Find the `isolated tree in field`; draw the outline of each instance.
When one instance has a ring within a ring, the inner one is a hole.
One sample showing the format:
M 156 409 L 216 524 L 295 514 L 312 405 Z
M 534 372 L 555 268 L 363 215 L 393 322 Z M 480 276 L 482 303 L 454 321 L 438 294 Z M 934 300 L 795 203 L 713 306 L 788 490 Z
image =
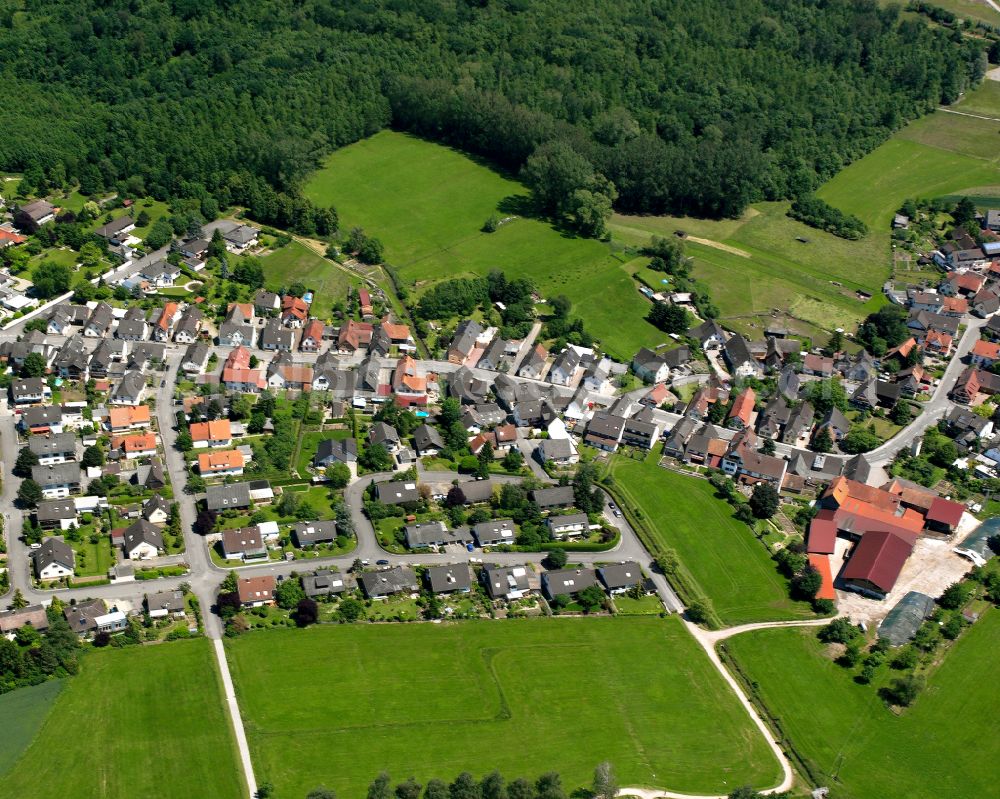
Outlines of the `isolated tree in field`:
M 394 792 L 396 799 L 420 799 L 420 795 L 422 786 L 412 777 L 396 785 Z
M 323 786 L 321 786 L 314 789 L 307 794 L 306 799 L 337 799 L 336 795 L 334 791 Z
M 770 518 L 777 512 L 780 502 L 780 498 L 778 492 L 771 483 L 760 482 L 755 486 L 749 500 L 749 505 L 755 517 L 761 519 L 766 519 Z
M 255 794 L 255 799 L 275 799 L 276 796 L 273 784 L 269 782 L 265 782 L 259 786 Z
M 475 780 L 469 772 L 461 772 L 449 786 L 449 795 L 450 799 L 481 799 L 480 795 L 479 786 Z
M 504 779 L 498 770 L 494 770 L 485 776 L 480 783 L 480 791 L 482 799 L 508 799 L 508 795 Z
M 693 601 L 687 606 L 686 613 L 690 621 L 696 624 L 704 624 L 708 622 L 710 618 L 710 614 L 706 605 L 700 601 Z
M 599 764 L 595 769 L 592 787 L 592 791 L 594 799 L 616 799 L 618 791 L 618 784 L 612 764 L 606 761 Z
M 105 459 L 103 452 L 99 446 L 95 445 L 91 445 L 85 449 L 80 463 L 87 468 L 98 467 L 103 465 Z
M 566 794 L 561 783 L 560 775 L 556 772 L 547 772 L 538 778 L 535 786 L 537 799 L 566 799 Z
M 18 500 L 26 507 L 35 507 L 43 498 L 42 490 L 38 483 L 32 479 L 28 478 L 23 481 L 18 491 L 17 496 Z
M 25 477 L 30 475 L 33 467 L 39 464 L 39 456 L 28 447 L 24 447 L 19 452 L 14 465 L 13 473 L 18 476 Z
M 23 377 L 30 377 L 34 378 L 41 377 L 45 374 L 47 367 L 45 359 L 42 355 L 36 352 L 31 352 L 25 357 L 19 373 Z
M 391 799 L 392 794 L 391 789 L 391 781 L 388 773 L 382 771 L 368 787 L 367 795 L 367 799 Z
M 545 564 L 548 569 L 561 569 L 566 565 L 568 558 L 566 551 L 561 548 L 555 548 L 550 550 L 545 559 Z
M 443 780 L 436 778 L 429 780 L 424 790 L 423 799 L 449 799 L 448 786 Z
M 909 706 L 916 698 L 923 686 L 923 680 L 915 675 L 908 675 L 892 680 L 889 686 L 882 689 L 881 693 L 884 699 L 893 704 L 903 707 Z

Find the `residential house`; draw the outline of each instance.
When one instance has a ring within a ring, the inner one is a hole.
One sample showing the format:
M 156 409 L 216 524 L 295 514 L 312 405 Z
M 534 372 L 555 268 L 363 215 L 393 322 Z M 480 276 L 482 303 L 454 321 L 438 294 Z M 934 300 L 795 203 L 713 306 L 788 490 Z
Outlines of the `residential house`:
M 244 561 L 265 559 L 269 556 L 262 532 L 257 525 L 247 527 L 223 530 L 221 544 L 224 558 L 228 560 L 244 560 Z
M 272 605 L 277 585 L 274 576 L 268 575 L 259 576 L 237 579 L 237 592 L 241 605 L 245 607 L 259 607 Z
M 258 242 L 260 230 L 250 225 L 245 224 L 234 227 L 227 232 L 223 233 L 223 238 L 226 244 L 227 249 L 235 253 L 241 253 L 256 246 Z
M 448 377 L 448 395 L 457 399 L 464 405 L 476 405 L 485 402 L 490 387 L 488 382 L 475 376 L 470 368 L 462 366 Z
M 190 305 L 183 312 L 179 320 L 174 327 L 173 340 L 180 344 L 191 344 L 199 340 L 201 328 L 203 320 L 203 312 L 196 306 Z
M 471 532 L 476 542 L 479 547 L 487 547 L 514 544 L 516 537 L 514 522 L 510 519 L 491 519 L 471 526 Z
M 247 482 L 229 484 L 211 485 L 206 488 L 206 506 L 209 511 L 220 511 L 230 509 L 239 509 L 251 507 L 250 487 Z
M 130 216 L 126 214 L 103 225 L 94 231 L 99 236 L 108 240 L 109 242 L 120 243 L 126 240 L 129 233 L 135 229 L 135 220 Z
M 687 331 L 687 336 L 699 342 L 704 350 L 717 349 L 723 345 L 727 340 L 727 336 L 725 332 L 715 320 L 708 320 L 701 324 L 692 328 Z
M 322 345 L 324 333 L 324 325 L 320 320 L 312 319 L 305 326 L 303 330 L 299 346 L 300 349 L 305 352 L 318 352 Z
M 32 479 L 40 485 L 44 499 L 62 499 L 80 491 L 81 473 L 80 465 L 75 462 L 65 462 L 46 465 L 37 465 L 32 467 Z
M 172 618 L 184 618 L 186 614 L 186 606 L 184 593 L 179 590 L 169 590 L 147 595 L 145 599 L 147 611 L 151 619 Z
M 341 439 L 324 439 L 319 443 L 313 463 L 316 468 L 327 468 L 336 463 L 342 463 L 349 465 L 357 462 L 358 455 L 357 442 L 353 437 Z
M 469 318 L 460 323 L 456 329 L 447 353 L 447 360 L 452 363 L 463 364 L 476 347 L 477 341 L 484 331 L 481 325 Z
M 444 447 L 444 443 L 437 429 L 425 423 L 414 430 L 413 437 L 414 443 L 414 447 L 419 457 L 434 456 L 438 454 Z
M 336 521 L 311 521 L 294 523 L 291 527 L 291 535 L 296 546 L 303 547 L 335 542 L 338 534 Z
M 980 339 L 976 341 L 969 355 L 969 362 L 974 366 L 988 369 L 1000 359 L 1000 343 Z
M 951 355 L 953 347 L 953 336 L 947 333 L 932 330 L 926 332 L 924 339 L 923 346 L 924 350 L 930 355 L 946 358 Z
M 472 579 L 470 570 L 467 563 L 427 567 L 425 574 L 425 580 L 430 591 L 434 594 L 469 593 L 471 589 Z
M 281 307 L 281 298 L 278 294 L 264 289 L 260 289 L 255 294 L 253 300 L 254 309 L 258 314 L 266 316 L 277 313 Z
M 139 466 L 136 471 L 133 480 L 134 484 L 153 491 L 158 491 L 166 486 L 162 464 L 158 458 L 151 458 L 149 464 Z
M 83 334 L 86 337 L 99 338 L 104 338 L 110 330 L 114 318 L 112 306 L 100 301 L 91 312 L 83 328 Z
M 47 333 L 51 335 L 70 335 L 72 326 L 79 326 L 85 324 L 90 315 L 90 309 L 83 305 L 74 305 L 62 303 L 54 306 L 47 318 L 48 324 Z
M 159 494 L 155 494 L 143 503 L 141 514 L 142 518 L 150 523 L 159 525 L 166 524 L 170 517 L 171 511 L 171 504 Z
M 179 266 L 173 264 L 166 260 L 160 260 L 139 269 L 138 276 L 155 288 L 171 287 L 183 272 Z
M 126 558 L 133 560 L 147 560 L 157 557 L 165 548 L 161 528 L 141 518 L 124 530 L 122 547 Z
M 584 444 L 609 452 L 616 452 L 626 424 L 625 418 L 606 412 L 600 412 L 594 414 L 588 423 L 584 437 Z
M 957 296 L 974 297 L 984 286 L 986 279 L 984 275 L 973 272 L 950 272 L 938 287 L 941 294 L 951 297 Z M 984 260 L 982 251 L 977 248 L 975 250 L 965 251 L 966 255 L 961 251 L 955 254 L 960 259 L 967 257 L 974 261 Z
M 404 526 L 404 533 L 406 545 L 410 550 L 445 546 L 451 544 L 466 545 L 473 542 L 473 536 L 466 528 L 448 529 L 443 521 L 431 521 L 420 523 L 411 523 Z
M 51 400 L 52 392 L 47 383 L 42 377 L 35 378 L 20 378 L 12 381 L 10 391 L 12 400 L 15 405 L 22 405 L 37 404 Z
M 44 225 L 54 220 L 56 211 L 58 210 L 55 206 L 43 199 L 38 199 L 17 207 L 17 214 L 25 216 L 38 226 Z
M 395 428 L 384 422 L 374 422 L 369 431 L 369 440 L 372 445 L 381 444 L 388 452 L 392 453 L 398 450 L 401 444 L 399 435 Z
M 232 476 L 239 476 L 243 474 L 245 465 L 243 453 L 239 450 L 222 450 L 198 454 L 198 469 L 201 476 L 214 478 Z
M 398 361 L 393 373 L 392 384 L 392 389 L 397 398 L 397 403 L 404 406 L 411 405 L 425 405 L 427 401 L 427 378 L 423 375 L 414 359 L 407 355 Z
M 132 405 L 108 408 L 106 425 L 112 433 L 123 433 L 131 430 L 149 428 L 151 421 L 150 408 L 146 405 Z
M 533 347 L 528 353 L 518 370 L 517 376 L 530 379 L 540 379 L 545 369 L 548 352 L 542 345 L 538 344 Z
M 244 346 L 238 346 L 231 351 L 224 364 L 222 374 L 222 382 L 229 391 L 244 393 L 259 393 L 267 387 L 265 376 L 262 370 L 250 367 L 251 354 Z
M 579 352 L 574 347 L 567 347 L 555 360 L 550 369 L 547 378 L 552 383 L 557 385 L 570 386 L 574 379 L 581 360 Z
M 203 373 L 208 363 L 211 353 L 209 346 L 204 341 L 192 344 L 187 347 L 181 363 L 181 369 L 186 373 L 190 375 L 195 375 Z
M 282 298 L 281 314 L 281 323 L 289 327 L 298 328 L 302 326 L 308 318 L 309 306 L 302 298 L 291 296 L 286 296 Z
M 54 500 L 44 500 L 38 503 L 35 513 L 36 521 L 41 528 L 46 530 L 53 529 L 67 530 L 80 525 L 75 501 L 65 499 L 56 499 Z
M 195 448 L 214 447 L 230 447 L 232 443 L 232 433 L 230 419 L 217 419 L 189 425 L 189 433 Z
M 648 383 L 662 383 L 668 380 L 670 376 L 670 368 L 665 360 L 650 349 L 642 348 L 635 355 L 632 362 L 632 368 L 637 377 Z
M 850 401 L 853 406 L 863 409 L 873 409 L 877 407 L 882 407 L 890 409 L 897 403 L 900 393 L 900 388 L 897 384 L 891 383 L 874 378 L 870 378 L 858 387 L 852 395 Z
M 763 376 L 763 366 L 754 358 L 747 340 L 739 334 L 735 334 L 728 339 L 723 347 L 723 354 L 732 376 L 737 379 L 743 379 Z
M 281 353 L 268 365 L 267 374 L 267 384 L 272 389 L 283 389 L 301 391 L 307 391 L 311 390 L 313 379 L 313 367 L 303 364 L 294 364 L 289 353 Z
M 484 350 L 477 363 L 477 368 L 493 371 L 506 371 L 510 366 L 512 359 L 507 353 L 509 342 L 505 340 L 500 336 L 496 336 Z
M 57 580 L 73 576 L 75 568 L 75 552 L 61 537 L 55 536 L 44 539 L 39 548 L 33 551 L 33 564 L 35 573 L 38 579 L 42 581 Z
M 32 434 L 59 433 L 63 432 L 63 416 L 61 406 L 33 406 L 25 409 L 21 414 L 20 425 L 23 430 Z
M 559 466 L 567 466 L 579 462 L 579 455 L 571 438 L 554 439 L 550 438 L 541 440 L 536 451 L 543 462 L 551 462 Z
M 621 444 L 648 450 L 652 449 L 659 439 L 661 430 L 660 422 L 655 421 L 649 409 L 645 409 L 638 414 L 625 419 L 620 440 Z
M 756 399 L 756 394 L 752 387 L 747 387 L 736 396 L 727 418 L 727 427 L 738 430 L 745 428 L 750 427 L 753 416 Z
M 258 346 L 263 350 L 289 353 L 294 349 L 295 335 L 294 330 L 284 327 L 276 317 L 268 320 L 260 335 Z
M 547 488 L 536 489 L 531 492 L 531 498 L 539 508 L 543 511 L 573 506 L 575 499 L 574 490 L 572 486 L 555 486 Z
M 743 483 L 769 482 L 777 489 L 781 489 L 786 475 L 788 462 L 781 458 L 760 453 L 755 449 L 756 435 L 751 429 L 744 429 L 737 434 L 730 443 L 720 467 L 726 474 Z
M 607 564 L 597 569 L 597 574 L 599 579 L 609 593 L 613 595 L 623 594 L 634 587 L 644 583 L 641 567 L 635 561 L 626 561 L 621 563 Z
M 480 580 L 491 600 L 516 600 L 522 598 L 530 592 L 530 586 L 527 567 L 523 565 L 509 565 L 485 564 L 480 574 Z
M 254 308 L 252 304 L 232 303 L 228 309 L 227 316 L 219 328 L 219 344 L 238 348 L 252 346 L 255 339 L 255 329 L 253 324 L 254 316 Z
M 363 591 L 369 599 L 379 600 L 395 594 L 416 594 L 419 590 L 419 583 L 412 567 L 398 566 L 374 572 L 367 572 L 362 574 L 360 580 Z
M 834 370 L 834 362 L 832 357 L 818 355 L 811 353 L 807 353 L 803 358 L 802 370 L 805 374 L 818 376 L 824 378 L 828 378 L 832 377 Z
M 589 533 L 589 519 L 586 513 L 573 513 L 560 515 L 550 515 L 545 521 L 552 537 L 559 540 L 579 537 Z
M 136 406 L 142 403 L 146 389 L 146 376 L 140 371 L 131 371 L 126 373 L 116 385 L 109 399 L 110 404 Z
M 308 598 L 315 599 L 343 593 L 348 589 L 347 578 L 338 572 L 325 569 L 321 569 L 311 574 L 302 575 L 301 579 L 303 590 Z
M 376 483 L 376 499 L 383 504 L 392 505 L 414 503 L 420 499 L 416 481 L 394 481 Z
M 145 312 L 140 306 L 133 306 L 128 309 L 115 330 L 115 337 L 124 341 L 142 341 L 148 337 L 149 329 L 145 316 Z
M 94 599 L 64 606 L 63 614 L 71 629 L 79 635 L 86 635 L 97 631 L 96 619 L 107 613 L 107 607 L 103 599 Z
M 157 443 L 156 434 L 151 431 L 123 436 L 112 440 L 112 449 L 120 449 L 126 459 L 132 459 L 156 455 Z
M 934 291 L 914 291 L 909 293 L 909 309 L 919 311 L 926 311 L 934 313 L 939 313 L 943 310 L 945 296 Z
M 337 347 L 340 352 L 352 353 L 362 349 L 366 349 L 370 347 L 372 341 L 374 328 L 372 324 L 365 322 L 357 322 L 352 319 L 348 319 L 341 325 L 337 337 Z
M 0 636 L 6 636 L 16 633 L 21 627 L 30 626 L 41 633 L 49 628 L 48 618 L 45 607 L 39 604 L 37 605 L 29 605 L 20 609 L 13 609 L 0 612 Z
M 1000 297 L 995 291 L 988 289 L 983 289 L 977 292 L 971 302 L 971 308 L 973 313 L 978 317 L 985 318 L 997 313 L 1000 308 Z
M 588 568 L 547 571 L 542 574 L 542 588 L 546 597 L 551 600 L 558 596 L 566 596 L 575 594 L 593 586 L 599 585 L 596 570 Z

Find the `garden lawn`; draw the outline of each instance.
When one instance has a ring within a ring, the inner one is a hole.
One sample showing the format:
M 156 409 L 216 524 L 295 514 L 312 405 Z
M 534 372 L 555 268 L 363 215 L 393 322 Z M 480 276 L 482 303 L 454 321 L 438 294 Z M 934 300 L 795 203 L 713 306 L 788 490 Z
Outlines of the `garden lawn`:
M 314 431 L 302 433 L 300 437 L 300 444 L 296 466 L 299 477 L 306 478 L 311 474 L 310 469 L 321 441 L 335 439 L 345 439 L 351 436 L 351 429 L 342 429 L 344 430 Z
M 329 318 L 333 303 L 346 301 L 348 288 L 359 283 L 339 266 L 317 254 L 301 243 L 293 241 L 283 247 L 276 250 L 260 259 L 267 287 L 275 291 L 299 281 L 307 288 L 314 291 L 312 314 L 320 318 Z
M 612 472 L 617 485 L 640 510 L 659 543 L 674 550 L 703 593 L 710 599 L 721 621 L 727 625 L 772 620 L 807 618 L 813 615 L 808 604 L 791 601 L 789 597 L 787 580 L 779 573 L 764 544 L 756 539 L 749 527 L 733 518 L 731 506 L 715 496 L 715 490 L 707 480 L 678 474 L 657 466 L 654 460 L 644 462 L 615 457 L 612 461 Z
M 240 799 L 245 795 L 235 745 L 209 640 L 201 639 L 146 647 L 95 652 L 82 659 L 80 675 L 69 679 L 29 749 L 0 780 L 0 796 L 39 799 L 130 799 L 155 796 L 159 799 L 188 799 L 199 795 L 219 799 Z
M 38 685 L 19 689 L 0 696 L 0 718 L 4 719 L 0 727 L 0 777 L 4 774 L 19 758 L 32 742 L 56 700 L 64 684 L 62 680 L 50 680 Z
M 995 723 L 1000 711 L 1000 689 L 992 673 L 1000 640 L 1000 611 L 992 608 L 957 641 L 914 704 L 898 717 L 885 708 L 873 686 L 856 685 L 849 673 L 826 656 L 814 630 L 771 630 L 742 634 L 725 643 L 750 680 L 754 680 L 770 714 L 779 718 L 785 734 L 812 769 L 819 784 L 828 785 L 837 799 L 964 799 L 996 795 L 1000 742 Z
M 574 303 L 573 313 L 582 317 L 588 328 L 609 352 L 627 361 L 639 347 L 664 342 L 664 335 L 643 319 L 650 307 L 621 266 L 608 244 L 567 234 L 542 221 L 525 216 L 527 190 L 523 185 L 452 149 L 400 133 L 385 131 L 335 152 L 305 186 L 305 194 L 319 204 L 336 206 L 344 230 L 358 225 L 384 243 L 386 260 L 418 293 L 437 281 L 457 277 L 483 275 L 499 267 L 511 277 L 529 277 L 543 295 L 565 293 Z M 492 214 L 517 217 L 492 234 L 480 231 L 485 221 Z
M 596 763 L 611 760 L 622 785 L 649 785 L 696 793 L 721 793 L 748 782 L 762 789 L 779 781 L 779 768 L 758 731 L 677 618 L 605 618 L 595 619 L 552 619 L 422 624 L 328 626 L 252 633 L 226 643 L 258 781 L 271 780 L 279 796 L 302 796 L 322 783 L 344 797 L 363 796 L 367 785 L 383 769 L 400 781 L 412 775 L 422 783 L 435 776 L 450 781 L 464 769 L 479 777 L 496 767 L 509 779 L 558 770 L 568 791 L 590 783 Z

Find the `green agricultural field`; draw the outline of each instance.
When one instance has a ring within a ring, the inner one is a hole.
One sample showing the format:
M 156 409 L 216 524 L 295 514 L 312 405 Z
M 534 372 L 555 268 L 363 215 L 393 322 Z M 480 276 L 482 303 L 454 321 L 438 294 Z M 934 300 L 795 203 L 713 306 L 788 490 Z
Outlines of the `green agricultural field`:
M 312 313 L 321 318 L 329 317 L 334 302 L 346 300 L 349 287 L 357 285 L 359 281 L 339 266 L 317 254 L 301 243 L 294 241 L 260 259 L 268 288 L 275 291 L 298 281 L 315 292 Z
M 137 797 L 239 799 L 246 795 L 234 741 L 209 641 L 201 640 L 94 653 L 83 659 L 79 676 L 69 678 L 34 740 L 14 766 L 0 777 L 0 796 L 39 799 L 133 799 Z
M 714 496 L 714 489 L 707 480 L 681 475 L 657 466 L 653 460 L 645 462 L 622 458 L 612 460 L 612 471 L 616 484 L 640 510 L 662 545 L 673 549 L 701 590 L 712 602 L 716 612 L 724 624 L 733 625 L 744 623 L 809 617 L 813 615 L 808 604 L 790 601 L 787 582 L 779 573 L 764 544 L 756 539 L 748 526 L 734 519 L 729 505 Z
M 523 216 L 527 195 L 525 187 L 457 151 L 404 134 L 386 131 L 335 152 L 305 186 L 305 194 L 318 203 L 336 206 L 344 229 L 359 225 L 384 242 L 387 260 L 418 292 L 437 280 L 484 274 L 499 267 L 512 277 L 529 276 L 543 294 L 565 293 L 574 303 L 573 313 L 580 315 L 608 352 L 627 360 L 641 346 L 663 342 L 664 336 L 643 319 L 649 308 L 607 243 L 567 235 L 541 221 Z M 491 235 L 480 231 L 485 221 L 492 213 L 515 217 Z
M 1000 118 L 1000 81 L 992 80 L 985 80 L 975 89 L 967 93 L 959 102 L 951 107 L 955 110 L 985 116 Z M 998 13 L 996 24 L 1000 26 L 1000 13 Z
M 362 797 L 369 782 L 384 769 L 399 781 L 412 775 L 423 784 L 433 776 L 450 781 L 464 769 L 479 777 L 496 767 L 509 778 L 559 770 L 568 789 L 589 784 L 596 763 L 611 760 L 623 785 L 648 785 L 695 793 L 722 793 L 747 782 L 762 788 L 777 783 L 780 772 L 763 739 L 677 618 L 605 618 L 591 619 L 549 619 L 422 624 L 334 626 L 252 633 L 227 643 L 234 680 L 259 780 L 272 780 L 279 796 L 298 797 L 322 783 L 344 797 Z
M 0 718 L 3 722 L 0 726 L 0 777 L 4 774 L 19 758 L 32 742 L 60 693 L 64 683 L 60 680 L 50 680 L 39 685 L 22 688 L 0 696 Z
M 898 717 L 885 708 L 873 686 L 857 685 L 849 674 L 826 656 L 814 630 L 769 630 L 740 635 L 725 643 L 750 680 L 754 680 L 770 715 L 779 717 L 785 734 L 813 771 L 819 784 L 830 786 L 831 795 L 843 799 L 964 799 L 997 795 L 996 765 L 1000 760 L 1000 737 L 996 733 L 996 720 L 1000 711 L 1000 691 L 992 671 L 1000 641 L 1000 611 L 990 610 L 956 643 L 914 704 Z
M 934 5 L 951 11 L 961 18 L 985 23 L 995 27 L 1000 27 L 1000 13 L 989 6 L 985 0 L 935 0 Z

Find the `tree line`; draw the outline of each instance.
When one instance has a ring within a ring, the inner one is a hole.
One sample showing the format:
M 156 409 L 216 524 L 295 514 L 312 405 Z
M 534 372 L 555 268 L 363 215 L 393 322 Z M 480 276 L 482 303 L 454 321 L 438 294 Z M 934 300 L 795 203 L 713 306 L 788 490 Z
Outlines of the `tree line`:
M 584 232 L 599 235 L 610 205 L 625 212 L 735 215 L 755 200 L 803 197 L 845 165 L 871 150 L 905 122 L 962 94 L 985 70 L 987 41 L 968 38 L 868 0 L 820 4 L 807 0 L 747 0 L 736 14 L 725 0 L 623 0 L 617 3 L 522 0 L 510 3 L 320 0 L 173 0 L 40 0 L 23 11 L 18 0 L 0 0 L 0 75 L 13 102 L 0 107 L 0 170 L 26 172 L 33 187 L 76 185 L 85 196 L 105 191 L 248 205 L 255 219 L 309 235 L 336 227 L 336 215 L 303 201 L 303 178 L 331 151 L 392 125 L 480 154 L 532 181 L 543 209 Z

